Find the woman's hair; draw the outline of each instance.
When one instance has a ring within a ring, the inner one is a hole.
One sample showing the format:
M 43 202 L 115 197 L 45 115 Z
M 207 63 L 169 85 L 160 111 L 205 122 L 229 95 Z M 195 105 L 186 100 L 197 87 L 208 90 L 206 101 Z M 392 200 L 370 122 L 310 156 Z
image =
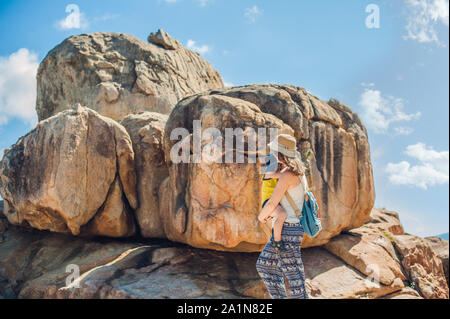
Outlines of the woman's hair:
M 298 156 L 291 158 L 279 152 L 278 155 L 278 159 L 279 163 L 283 163 L 286 167 L 296 175 L 299 176 L 303 176 L 305 173 L 305 168 L 302 162 Z M 280 170 L 280 167 L 277 169 Z

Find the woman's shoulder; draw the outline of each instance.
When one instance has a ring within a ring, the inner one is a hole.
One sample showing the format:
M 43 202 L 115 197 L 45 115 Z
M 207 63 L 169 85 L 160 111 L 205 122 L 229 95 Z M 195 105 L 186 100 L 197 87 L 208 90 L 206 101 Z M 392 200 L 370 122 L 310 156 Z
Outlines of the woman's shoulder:
M 286 170 L 280 174 L 280 181 L 282 178 L 284 182 L 288 183 L 292 187 L 296 186 L 301 183 L 301 177 L 295 174 L 291 171 L 290 170 Z

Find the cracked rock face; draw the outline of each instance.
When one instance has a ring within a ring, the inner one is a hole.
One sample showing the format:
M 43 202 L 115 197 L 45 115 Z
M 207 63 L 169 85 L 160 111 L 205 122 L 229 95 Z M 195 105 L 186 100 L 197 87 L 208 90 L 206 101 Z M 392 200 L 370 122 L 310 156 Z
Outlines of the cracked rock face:
M 72 36 L 50 51 L 39 67 L 38 74 L 36 111 L 40 120 L 45 119 L 77 103 L 88 106 L 103 115 L 119 121 L 129 114 L 145 111 L 152 111 L 162 113 L 169 113 L 175 104 L 183 97 L 211 89 L 223 88 L 221 75 L 205 60 L 196 53 L 188 50 L 162 30 L 149 36 L 149 44 L 130 35 L 119 33 L 97 33 Z
M 259 253 L 232 253 L 194 248 L 164 240 L 148 240 L 144 243 L 103 238 L 95 241 L 52 233 L 47 233 L 10 226 L 3 235 L 3 241 L 0 246 L 0 298 L 132 298 L 269 298 L 268 293 L 256 270 L 255 264 Z M 302 258 L 305 266 L 306 288 L 312 298 L 385 298 L 390 299 L 421 298 L 417 291 L 403 284 L 399 277 L 391 283 L 379 283 L 374 281 L 354 263 L 348 264 L 349 258 L 331 253 L 322 247 L 313 247 L 302 250 Z M 366 261 L 366 252 L 380 254 L 381 250 L 373 250 L 370 242 L 366 241 L 363 234 L 361 244 L 367 248 L 353 251 Z M 74 281 L 74 265 L 78 266 L 80 278 Z M 379 259 L 378 263 L 383 267 L 384 259 Z M 399 263 L 398 259 L 392 259 L 391 262 Z M 70 272 L 66 269 L 71 264 Z
M 266 243 L 270 233 L 270 225 L 264 225 L 257 221 L 260 185 L 259 164 L 240 163 L 219 163 L 204 161 L 200 163 L 172 163 L 171 150 L 178 141 L 170 138 L 174 128 L 186 128 L 190 134 L 184 139 L 193 147 L 193 120 L 201 120 L 202 135 L 207 129 L 216 128 L 225 136 L 224 129 L 229 128 L 240 128 L 245 129 L 262 127 L 276 128 L 292 134 L 293 130 L 273 115 L 262 113 L 258 107 L 250 102 L 221 95 L 198 95 L 181 101 L 170 115 L 165 128 L 164 145 L 165 158 L 169 165 L 169 176 L 162 184 L 159 191 L 161 220 L 167 237 L 172 240 L 187 243 L 195 247 L 235 251 L 260 251 Z M 269 140 L 269 130 L 265 139 Z M 202 144 L 207 144 L 207 139 Z M 237 151 L 233 148 L 233 154 Z
M 449 243 L 448 241 L 441 238 L 435 237 L 428 237 L 424 239 L 429 243 L 429 244 L 436 255 L 442 261 L 443 265 L 443 267 L 447 282 L 448 285 L 449 281 Z
M 140 233 L 143 237 L 162 238 L 166 238 L 159 214 L 159 200 L 158 193 L 159 187 L 162 182 L 168 175 L 168 169 L 164 160 L 163 143 L 164 128 L 167 120 L 167 115 L 153 112 L 143 112 L 143 113 L 126 116 L 121 124 L 125 127 L 131 138 L 135 155 L 135 165 L 137 177 L 137 193 L 139 205 L 136 211 L 137 221 L 139 225 Z
M 358 116 L 347 106 L 335 100 L 324 102 L 299 87 L 274 85 L 252 85 L 212 91 L 187 98 L 179 102 L 169 117 L 165 131 L 164 152 L 169 168 L 169 177 L 160 186 L 160 215 L 167 237 L 172 240 L 184 242 L 197 247 L 236 251 L 260 251 L 271 233 L 257 221 L 257 215 L 260 210 L 261 178 L 259 174 L 259 163 L 230 164 L 202 163 L 177 164 L 170 160 L 171 148 L 180 141 L 168 138 L 174 128 L 186 128 L 193 135 L 193 120 L 202 120 L 201 132 L 211 127 L 218 128 L 223 137 L 225 128 L 242 128 L 275 127 L 295 136 L 297 140 L 297 146 L 303 156 L 311 150 L 311 175 L 307 177 L 310 188 L 318 201 L 323 230 L 314 240 L 305 236 L 304 247 L 323 245 L 343 230 L 360 227 L 369 217 L 374 201 L 374 189 L 369 147 L 366 130 Z
M 64 111 L 39 123 L 35 129 L 19 139 L 17 143 L 6 150 L 0 165 L 0 193 L 5 202 L 4 214 L 13 225 L 28 225 L 34 228 L 64 233 L 108 236 L 115 237 L 129 236 L 135 234 L 135 225 L 132 211 L 137 207 L 137 198 L 135 188 L 134 154 L 129 136 L 124 128 L 111 119 L 102 116 L 90 109 L 78 106 L 77 108 Z
M 394 236 L 395 246 L 401 257 L 403 266 L 411 281 L 413 281 L 423 296 L 428 299 L 442 298 L 447 300 L 449 297 L 449 287 L 448 287 L 442 261 L 435 253 L 432 247 L 427 240 L 416 236 L 404 234 Z
M 39 232 L 32 229 L 27 230 L 12 226 L 5 235 L 5 240 L 0 247 L 0 298 L 79 298 L 83 299 L 162 298 L 267 298 L 268 294 L 256 271 L 255 264 L 258 254 L 235 253 L 231 254 L 209 250 L 201 250 L 163 240 L 151 243 L 133 243 L 106 238 L 95 241 L 52 233 Z M 74 281 L 75 266 L 78 266 L 80 278 Z

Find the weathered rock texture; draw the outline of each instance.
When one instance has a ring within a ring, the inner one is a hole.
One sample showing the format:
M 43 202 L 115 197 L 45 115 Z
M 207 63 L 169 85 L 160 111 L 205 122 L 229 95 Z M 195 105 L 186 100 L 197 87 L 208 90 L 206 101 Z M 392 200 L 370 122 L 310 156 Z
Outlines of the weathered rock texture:
M 397 213 L 381 209 L 374 208 L 367 223 L 359 228 L 353 229 L 333 238 L 324 246 L 327 250 L 343 260 L 348 264 L 367 276 L 372 278 L 382 286 L 401 287 L 401 291 L 386 297 L 395 299 L 415 297 L 434 298 L 448 298 L 448 284 L 445 277 L 441 258 L 435 251 L 443 252 L 447 248 L 448 257 L 448 241 L 434 241 L 434 249 L 429 244 L 429 240 L 405 234 Z
M 443 264 L 444 272 L 447 280 L 447 284 L 449 284 L 449 243 L 448 241 L 438 237 L 426 237 L 425 239 L 430 245 L 433 251 L 441 260 Z
M 134 166 L 134 154 L 129 136 L 124 128 L 111 119 L 101 116 L 96 112 L 80 105 L 40 122 L 35 129 L 19 139 L 17 143 L 6 150 L 4 158 L 0 163 L 0 193 L 5 202 L 5 214 L 10 223 L 17 225 L 28 225 L 38 229 L 66 233 L 119 237 L 133 235 L 135 231 L 135 224 L 132 210 L 137 207 L 136 182 Z
M 1 234 L 0 249 L 0 298 L 188 298 L 269 298 L 268 294 L 256 271 L 255 264 L 259 253 L 234 253 L 192 248 L 188 246 L 158 239 L 147 240 L 145 244 L 140 242 L 127 242 L 104 238 L 95 241 L 69 236 L 11 226 Z M 352 298 L 415 299 L 421 299 L 417 285 L 413 289 L 409 280 L 402 280 L 400 275 L 390 283 L 383 284 L 365 273 L 364 269 L 347 256 L 328 251 L 328 247 L 314 247 L 301 250 L 305 269 L 307 290 L 312 298 Z M 378 254 L 382 257 L 383 253 L 369 242 L 364 233 L 354 249 L 350 248 L 352 254 L 366 261 L 366 254 L 373 256 Z M 388 260 L 390 265 L 397 263 L 402 266 L 397 258 L 382 258 L 373 261 L 381 266 Z M 383 236 L 394 236 L 385 229 L 380 231 L 369 222 L 363 228 L 384 232 Z M 391 212 L 373 209 L 372 215 L 388 217 Z M 78 266 L 80 276 L 74 281 L 75 265 Z M 336 242 L 343 242 L 338 236 Z
M 368 222 L 361 227 L 347 231 L 333 238 L 326 244 L 323 247 L 331 253 L 344 261 L 349 266 L 357 270 L 362 274 L 370 281 L 381 289 L 389 292 L 393 294 L 385 297 L 387 298 L 408 298 L 413 294 L 416 298 L 421 296 L 416 292 L 410 293 L 406 290 L 400 293 L 400 289 L 406 289 L 410 284 L 405 274 L 392 241 L 394 234 L 399 235 L 403 234 L 403 228 L 396 212 L 373 208 Z
M 369 277 L 350 266 L 345 262 L 321 247 L 306 248 L 302 251 L 302 255 L 307 281 L 307 287 L 312 298 L 339 299 L 372 298 L 378 298 L 398 291 L 403 288 L 403 284 L 401 280 L 397 280 L 390 285 L 384 285 L 374 281 L 372 277 Z
M 213 91 L 181 100 L 170 115 L 165 129 L 164 150 L 170 177 L 160 186 L 160 215 L 168 238 L 195 246 L 221 250 L 258 251 L 269 237 L 269 232 L 257 222 L 257 215 L 260 209 L 260 196 L 259 163 L 231 164 L 208 162 L 181 164 L 174 163 L 169 156 L 172 148 L 179 140 L 170 140 L 171 132 L 176 128 L 186 128 L 191 135 L 182 142 L 192 144 L 193 120 L 201 120 L 203 134 L 207 128 L 217 128 L 225 137 L 225 128 L 240 128 L 245 129 L 263 127 L 277 128 L 296 137 L 298 148 L 304 156 L 311 149 L 311 174 L 308 178 L 310 187 L 318 201 L 323 230 L 315 239 L 305 238 L 304 247 L 322 245 L 343 230 L 359 227 L 368 219 L 374 200 L 373 176 L 366 130 L 359 118 L 349 107 L 334 100 L 327 103 L 318 99 L 299 87 L 274 85 L 253 85 Z
M 257 254 L 236 253 L 230 254 L 208 250 L 195 249 L 165 241 L 149 243 L 126 243 L 106 239 L 94 241 L 63 235 L 11 227 L 5 235 L 5 240 L 0 246 L 0 298 L 80 298 L 84 299 L 97 298 L 115 298 L 234 298 L 269 297 L 255 269 Z M 78 266 L 80 276 L 78 280 L 72 280 L 75 273 L 74 265 Z
M 362 273 L 373 278 L 377 281 L 384 285 L 393 285 L 397 279 L 400 283 L 406 279 L 399 261 L 396 255 L 395 250 L 391 242 L 379 231 L 366 227 L 361 227 L 342 234 L 334 238 L 324 246 L 327 250 L 343 259 L 348 264 L 359 270 Z
M 137 192 L 139 204 L 136 213 L 141 235 L 145 237 L 162 238 L 166 237 L 161 221 L 159 210 L 159 198 L 158 193 L 159 187 L 164 179 L 168 177 L 168 169 L 164 159 L 163 145 L 164 129 L 167 119 L 167 115 L 150 112 L 145 112 L 139 114 L 126 116 L 121 123 L 127 130 L 132 140 L 135 154 L 135 168 L 137 175 Z
M 208 248 L 219 250 L 252 251 L 259 251 L 267 241 L 270 231 L 269 227 L 258 222 L 260 183 L 259 166 L 254 164 L 219 163 L 211 162 L 172 164 L 170 154 L 172 148 L 177 141 L 170 139 L 171 133 L 175 128 L 186 128 L 192 134 L 184 139 L 193 147 L 192 125 L 194 120 L 201 120 L 201 129 L 202 133 L 209 128 L 216 128 L 224 135 L 225 128 L 238 128 L 275 127 L 292 133 L 292 130 L 273 115 L 262 113 L 258 107 L 250 102 L 221 95 L 205 95 L 187 98 L 179 103 L 169 117 L 165 131 L 164 153 L 169 164 L 169 176 L 160 187 L 160 213 L 166 235 L 171 240 L 187 243 L 195 247 Z M 220 149 L 220 158 L 224 150 Z M 209 141 L 203 140 L 204 146 Z
M 50 51 L 39 67 L 38 74 L 36 111 L 40 120 L 45 119 L 77 103 L 86 105 L 103 115 L 118 120 L 129 114 L 144 111 L 153 111 L 167 114 L 181 98 L 192 94 L 223 87 L 221 77 L 210 64 L 196 53 L 184 48 L 180 43 L 161 30 L 149 37 L 149 43 L 145 43 L 130 35 L 119 33 L 97 33 L 72 36 Z
M 411 281 L 413 281 L 423 296 L 428 299 L 431 298 L 449 298 L 449 290 L 444 272 L 442 261 L 434 252 L 426 239 L 406 234 L 394 236 L 395 246 L 401 256 L 401 262 Z

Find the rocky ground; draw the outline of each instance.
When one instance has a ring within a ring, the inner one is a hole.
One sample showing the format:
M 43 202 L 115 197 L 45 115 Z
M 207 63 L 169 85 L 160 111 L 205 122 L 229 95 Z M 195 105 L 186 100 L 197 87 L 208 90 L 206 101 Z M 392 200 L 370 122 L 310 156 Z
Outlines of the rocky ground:
M 145 240 L 136 238 L 120 239 L 101 238 L 89 239 L 12 226 L 2 217 L 0 223 L 0 297 L 5 298 L 268 298 L 268 294 L 256 271 L 255 264 L 259 253 L 221 252 L 208 249 L 200 249 L 162 239 Z M 448 268 L 448 242 L 442 242 L 433 249 L 428 240 L 404 234 L 396 213 L 374 209 L 369 222 L 361 227 L 339 236 L 323 247 L 306 248 L 302 250 L 307 280 L 307 287 L 312 298 L 386 298 L 390 299 L 421 298 L 448 298 L 448 289 L 443 264 Z M 79 267 L 79 279 L 71 282 L 72 265 Z

